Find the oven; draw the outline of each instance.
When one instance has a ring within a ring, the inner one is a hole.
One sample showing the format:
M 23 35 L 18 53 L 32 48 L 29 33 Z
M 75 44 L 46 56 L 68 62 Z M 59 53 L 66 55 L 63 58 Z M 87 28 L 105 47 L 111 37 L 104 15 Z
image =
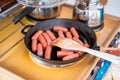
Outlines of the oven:
M 11 12 L 5 16 L 6 17 L 0 16 L 1 17 L 2 17 L 0 21 L 0 66 L 1 66 L 20 76 L 25 79 L 30 80 L 86 80 L 90 74 L 91 72 L 95 67 L 100 58 L 96 57 L 92 55 L 88 54 L 83 58 L 75 63 L 69 66 L 63 67 L 52 67 L 46 66 L 37 62 L 28 52 L 25 46 L 24 41 L 24 36 L 21 32 L 22 29 L 27 25 L 34 25 L 37 23 L 33 21 L 31 21 L 25 17 L 19 22 L 16 24 L 15 25 L 12 21 L 15 16 L 20 13 L 23 8 L 23 6 L 22 6 L 18 4 L 15 4 L 15 6 L 17 5 L 16 9 Z M 115 17 L 105 14 L 104 18 L 104 28 L 100 31 L 96 32 L 97 38 L 97 44 L 106 47 L 108 47 L 113 38 L 117 32 L 120 26 L 119 19 Z M 72 19 L 72 17 L 73 7 L 69 5 L 63 5 L 62 8 L 61 14 L 56 18 L 67 18 Z M 6 10 L 0 13 L 1 14 L 6 11 Z M 18 5 L 20 6 L 18 8 Z

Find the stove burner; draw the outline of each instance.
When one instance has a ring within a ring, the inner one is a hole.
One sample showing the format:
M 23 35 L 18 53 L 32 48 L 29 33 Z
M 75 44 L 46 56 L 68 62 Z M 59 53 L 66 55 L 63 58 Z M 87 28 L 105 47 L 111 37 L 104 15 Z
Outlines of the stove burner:
M 38 19 L 34 18 L 29 15 L 26 15 L 26 19 L 31 22 L 35 23 L 39 23 L 38 22 L 47 20 L 49 19 Z M 52 19 L 57 18 L 55 17 L 53 18 L 49 18 Z
M 30 17 L 32 16 L 27 15 L 25 16 L 27 20 L 31 22 L 36 23 L 40 22 L 40 20 Z

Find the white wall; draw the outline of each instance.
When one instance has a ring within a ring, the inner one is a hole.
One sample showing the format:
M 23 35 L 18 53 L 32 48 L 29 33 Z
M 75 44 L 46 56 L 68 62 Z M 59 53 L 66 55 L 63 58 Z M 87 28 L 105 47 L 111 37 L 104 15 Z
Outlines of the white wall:
M 76 0 L 67 0 L 67 4 L 74 5 L 74 4 Z
M 105 13 L 115 16 L 120 17 L 120 0 L 108 0 L 108 2 L 106 6 L 104 6 L 104 9 Z M 67 3 L 71 5 L 74 5 L 75 1 L 76 0 L 68 0 Z
M 108 2 L 106 6 L 104 7 L 105 13 L 107 13 L 115 16 L 120 17 L 120 0 L 108 0 Z

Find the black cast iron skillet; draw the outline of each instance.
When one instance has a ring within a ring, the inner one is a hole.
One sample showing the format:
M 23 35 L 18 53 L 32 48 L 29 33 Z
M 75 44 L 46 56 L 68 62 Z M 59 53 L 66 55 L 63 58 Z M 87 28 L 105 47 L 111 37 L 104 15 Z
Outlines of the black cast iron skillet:
M 52 30 L 55 25 L 61 26 L 65 27 L 69 29 L 71 27 L 75 27 L 79 34 L 80 34 L 80 38 L 84 43 L 87 42 L 90 46 L 90 48 L 95 49 L 96 45 L 96 36 L 94 31 L 89 27 L 85 24 L 81 22 L 75 20 L 69 19 L 59 19 L 55 18 L 57 19 L 52 19 L 44 21 L 39 22 L 37 25 L 33 26 L 26 26 L 21 32 L 26 35 L 25 36 L 24 40 L 26 48 L 31 52 L 31 54 L 32 54 L 41 60 L 51 64 L 67 64 L 72 63 L 79 60 L 85 56 L 86 54 L 78 58 L 66 61 L 62 61 L 61 59 L 56 57 L 56 52 L 61 49 L 57 47 L 53 47 L 51 58 L 52 58 L 51 60 L 47 60 L 43 58 L 45 56 L 41 57 L 37 56 L 37 54 L 33 52 L 32 53 L 31 47 L 31 37 L 32 37 L 34 33 L 40 29 L 44 31 L 49 30 L 47 29 Z M 31 28 L 30 28 L 28 32 L 25 32 L 25 29 L 28 27 L 33 27 Z M 57 36 L 57 35 L 55 32 L 54 34 Z

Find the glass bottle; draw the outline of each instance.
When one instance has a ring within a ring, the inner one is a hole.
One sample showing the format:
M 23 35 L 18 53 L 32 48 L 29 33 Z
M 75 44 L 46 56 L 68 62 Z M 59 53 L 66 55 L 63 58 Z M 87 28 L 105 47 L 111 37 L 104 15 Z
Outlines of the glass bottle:
M 103 5 L 98 1 L 100 0 L 76 0 L 76 2 L 74 6 L 73 13 L 73 19 L 76 19 L 82 22 L 83 22 L 93 29 L 94 31 L 98 31 L 102 29 L 104 25 L 104 20 L 103 22 L 104 18 L 103 20 L 104 16 L 103 18 L 104 12 L 104 10 Z

